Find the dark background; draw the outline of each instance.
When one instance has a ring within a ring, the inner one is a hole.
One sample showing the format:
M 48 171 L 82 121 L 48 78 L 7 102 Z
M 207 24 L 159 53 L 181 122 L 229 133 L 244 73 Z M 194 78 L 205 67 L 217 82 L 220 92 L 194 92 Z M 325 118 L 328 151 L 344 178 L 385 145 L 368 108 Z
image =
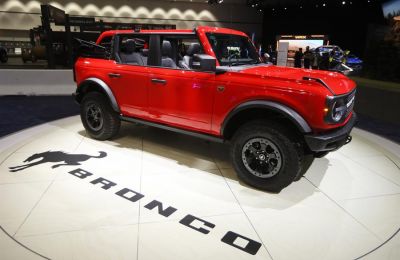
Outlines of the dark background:
M 263 35 L 263 46 L 275 45 L 277 35 L 298 35 L 321 34 L 328 35 L 331 44 L 338 45 L 343 49 L 349 49 L 353 53 L 361 57 L 364 57 L 369 25 L 370 26 L 387 24 L 383 15 L 382 6 L 382 2 L 373 0 L 369 3 L 365 0 L 353 0 L 351 5 L 349 0 L 344 6 L 340 1 L 323 1 L 313 2 L 296 1 L 296 4 L 267 6 L 264 8 Z M 322 3 L 326 3 L 326 7 L 322 7 Z M 287 10 L 283 10 L 286 6 Z M 301 10 L 300 6 L 304 7 Z

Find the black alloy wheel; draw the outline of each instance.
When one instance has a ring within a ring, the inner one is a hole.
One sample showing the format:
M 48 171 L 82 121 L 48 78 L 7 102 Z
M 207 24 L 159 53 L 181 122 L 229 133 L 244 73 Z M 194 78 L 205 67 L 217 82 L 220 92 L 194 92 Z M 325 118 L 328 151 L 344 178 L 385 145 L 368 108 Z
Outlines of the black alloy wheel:
M 113 110 L 107 98 L 104 94 L 97 92 L 88 92 L 83 98 L 81 104 L 81 119 L 84 126 L 87 132 L 92 138 L 100 140 L 106 140 L 111 139 L 116 136 L 119 130 L 121 122 L 120 121 L 119 114 Z
M 282 164 L 282 156 L 279 150 L 276 145 L 269 140 L 265 138 L 253 138 L 248 141 L 243 147 L 242 152 L 242 161 L 246 168 L 249 172 L 257 177 L 264 178 L 269 178 L 274 176 L 280 171 Z
M 302 163 L 303 153 L 299 152 L 302 148 L 297 134 L 292 132 L 288 127 L 277 122 L 264 120 L 259 120 L 246 123 L 237 130 L 231 141 L 231 152 L 232 162 L 238 176 L 243 182 L 259 189 L 271 192 L 278 193 L 284 188 L 291 184 L 302 170 Z
M 98 131 L 103 127 L 104 121 L 102 113 L 101 108 L 97 103 L 91 102 L 86 106 L 86 110 L 85 112 L 86 116 L 86 120 L 90 129 L 94 131 Z

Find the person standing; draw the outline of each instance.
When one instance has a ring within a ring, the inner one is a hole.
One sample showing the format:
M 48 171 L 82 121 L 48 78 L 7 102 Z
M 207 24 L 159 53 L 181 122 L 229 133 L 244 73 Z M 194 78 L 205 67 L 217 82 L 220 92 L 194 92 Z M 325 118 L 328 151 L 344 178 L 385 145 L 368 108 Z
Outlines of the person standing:
M 312 69 L 319 69 L 319 65 L 320 59 L 319 53 L 315 50 L 313 54 L 312 65 Z
M 294 61 L 294 67 L 297 68 L 301 68 L 302 66 L 302 61 L 303 55 L 302 48 L 299 48 L 299 50 L 295 52 Z
M 309 69 L 310 69 L 312 60 L 313 59 L 313 55 L 311 51 L 310 52 L 310 47 L 308 46 L 307 45 L 306 50 L 304 53 L 304 68 Z

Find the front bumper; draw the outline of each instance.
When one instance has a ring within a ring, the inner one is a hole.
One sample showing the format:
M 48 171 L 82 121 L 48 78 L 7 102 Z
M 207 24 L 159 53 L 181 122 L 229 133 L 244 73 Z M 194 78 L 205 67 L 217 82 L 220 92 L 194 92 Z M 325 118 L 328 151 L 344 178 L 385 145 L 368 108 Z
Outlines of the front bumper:
M 328 152 L 336 150 L 343 146 L 351 141 L 350 133 L 354 126 L 357 120 L 357 115 L 353 112 L 352 116 L 346 125 L 338 129 L 325 134 L 311 135 L 306 135 L 305 138 L 306 143 L 311 151 L 316 152 Z

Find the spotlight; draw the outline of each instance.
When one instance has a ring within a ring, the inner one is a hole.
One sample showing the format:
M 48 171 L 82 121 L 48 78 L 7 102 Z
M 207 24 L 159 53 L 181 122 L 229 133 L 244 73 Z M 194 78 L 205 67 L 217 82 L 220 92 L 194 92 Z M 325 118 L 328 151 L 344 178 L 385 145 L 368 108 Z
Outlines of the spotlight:
M 223 0 L 208 0 L 207 3 L 211 5 L 214 4 L 219 4 L 223 3 Z
M 260 0 L 247 0 L 246 2 L 247 6 L 252 6 L 250 7 L 255 8 L 259 9 L 262 8 L 262 1 Z

